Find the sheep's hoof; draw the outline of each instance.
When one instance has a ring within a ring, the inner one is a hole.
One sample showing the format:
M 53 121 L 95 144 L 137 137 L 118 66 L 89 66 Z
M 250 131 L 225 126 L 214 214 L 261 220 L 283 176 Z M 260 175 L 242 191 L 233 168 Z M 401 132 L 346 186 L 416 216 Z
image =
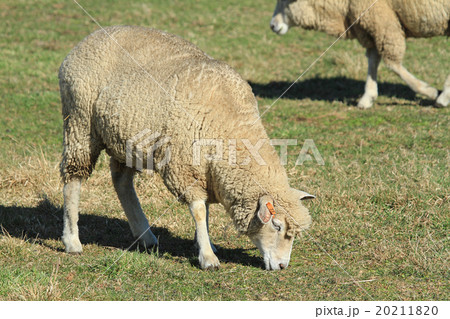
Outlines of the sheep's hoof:
M 440 92 L 435 88 L 429 86 L 424 89 L 422 94 L 423 94 L 427 97 L 433 100 L 437 99 L 439 95 Z
M 358 108 L 363 109 L 367 109 L 372 107 L 373 105 L 373 98 L 367 98 L 363 96 L 358 103 Z
M 82 247 L 81 243 L 78 238 L 74 238 L 68 237 L 70 238 L 64 237 L 63 236 L 62 240 L 65 246 L 65 251 L 66 253 L 75 254 L 81 254 L 82 251 Z
M 440 94 L 435 103 L 435 107 L 440 108 L 442 108 L 447 107 L 450 102 L 450 92 L 446 91 L 445 91 Z
M 441 103 L 440 101 L 436 101 L 434 105 L 436 108 L 443 108 L 447 107 L 448 103 Z
M 221 267 L 218 265 L 215 266 L 211 265 L 206 268 L 204 268 L 204 270 L 209 271 L 215 271 L 219 269 Z
M 154 249 L 159 246 L 155 245 L 149 245 L 145 243 L 140 242 L 136 243 L 132 246 L 131 247 L 137 251 L 144 253 L 146 252 L 150 253 L 149 252 L 157 251 Z
M 147 232 L 143 237 L 139 239 L 139 244 L 149 249 L 153 247 L 158 245 L 158 241 L 154 234 L 150 232 Z
M 220 263 L 216 255 L 208 256 L 206 256 L 200 255 L 199 258 L 200 265 L 203 270 L 215 270 L 219 269 L 220 265 Z

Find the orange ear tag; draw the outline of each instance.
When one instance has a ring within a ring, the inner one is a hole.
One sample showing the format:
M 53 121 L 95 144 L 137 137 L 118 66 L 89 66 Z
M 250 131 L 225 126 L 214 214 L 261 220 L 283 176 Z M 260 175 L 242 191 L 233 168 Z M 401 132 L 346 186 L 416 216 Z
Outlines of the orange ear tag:
M 273 206 L 269 201 L 266 205 L 266 207 L 267 207 L 269 211 L 272 216 L 276 214 L 276 213 Z

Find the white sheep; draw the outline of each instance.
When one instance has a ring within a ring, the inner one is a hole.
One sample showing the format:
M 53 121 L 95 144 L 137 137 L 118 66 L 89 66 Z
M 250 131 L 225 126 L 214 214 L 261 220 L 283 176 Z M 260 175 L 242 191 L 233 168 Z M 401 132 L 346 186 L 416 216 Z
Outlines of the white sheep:
M 78 234 L 77 220 L 81 180 L 90 175 L 103 148 L 111 157 L 111 170 L 113 183 L 134 235 L 145 246 L 156 245 L 157 241 L 142 210 L 133 185 L 133 177 L 137 168 L 152 168 L 161 175 L 167 188 L 181 201 L 187 203 L 195 222 L 200 265 L 204 270 L 220 266 L 208 236 L 208 204 L 220 202 L 231 216 L 238 231 L 248 235 L 261 251 L 267 269 L 287 268 L 295 234 L 309 226 L 311 219 L 308 210 L 298 201 L 312 196 L 290 188 L 286 173 L 259 119 L 256 100 L 248 84 L 226 64 L 213 59 L 192 44 L 176 36 L 144 27 L 116 26 L 96 31 L 76 46 L 62 63 L 59 74 L 64 124 L 64 146 L 61 170 L 64 183 L 64 227 L 62 239 L 68 253 L 80 253 L 82 249 Z M 214 157 L 215 147 L 200 146 L 203 141 L 220 141 L 224 146 L 222 158 Z M 256 149 L 261 156 L 257 161 L 252 159 Z M 199 146 L 204 156 L 194 158 Z
M 342 35 L 361 15 L 360 20 L 355 23 L 342 38 L 356 38 L 365 49 L 368 60 L 368 75 L 365 87 L 365 92 L 358 104 L 361 109 L 370 108 L 378 95 L 377 80 L 377 71 L 381 57 L 386 65 L 403 79 L 409 86 L 414 91 L 436 101 L 436 106 L 441 107 L 447 106 L 450 100 L 450 85 L 445 85 L 442 94 L 438 97 L 438 91 L 426 83 L 415 78 L 402 64 L 403 57 L 406 49 L 405 38 L 410 37 L 429 37 L 443 35 L 450 36 L 450 0 L 412 0 L 406 1 L 400 0 L 340 0 L 278 0 L 270 25 L 273 31 L 281 35 L 286 33 L 290 27 L 295 26 L 322 31 L 337 37 Z M 445 82 L 450 83 L 450 74 Z

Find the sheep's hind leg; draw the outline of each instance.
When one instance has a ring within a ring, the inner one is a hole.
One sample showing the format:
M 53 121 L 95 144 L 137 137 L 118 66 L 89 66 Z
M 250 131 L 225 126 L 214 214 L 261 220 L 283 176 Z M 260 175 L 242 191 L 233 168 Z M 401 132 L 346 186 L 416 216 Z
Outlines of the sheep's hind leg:
M 417 79 L 415 76 L 408 72 L 408 71 L 403 65 L 396 63 L 387 63 L 388 67 L 391 69 L 405 81 L 411 89 L 417 93 L 421 94 L 435 101 L 438 96 L 438 90 L 432 87 L 427 83 Z
M 62 240 L 65 246 L 65 251 L 68 253 L 82 253 L 82 246 L 79 237 L 78 225 L 79 213 L 78 211 L 80 195 L 81 185 L 81 177 L 72 177 L 69 182 L 65 183 L 63 190 L 64 202 L 64 224 Z
M 378 96 L 377 77 L 377 72 L 381 57 L 380 56 L 376 48 L 371 48 L 366 50 L 366 55 L 368 59 L 368 74 L 365 87 L 365 92 L 358 103 L 358 108 L 366 109 L 372 107 L 373 103 Z
M 436 107 L 446 107 L 450 102 L 450 75 L 449 75 L 446 80 L 445 82 L 443 91 L 439 96 L 436 101 Z
M 199 259 L 200 265 L 202 269 L 216 269 L 219 267 L 220 263 L 217 257 L 214 253 L 209 239 L 207 223 L 207 210 L 205 202 L 202 200 L 198 200 L 190 203 L 189 206 L 190 211 L 194 219 L 196 227 L 196 239 L 199 249 Z
M 403 59 L 406 49 L 406 45 L 404 32 L 398 18 L 393 11 L 386 11 L 383 16 L 383 18 L 375 19 L 371 28 L 372 32 L 370 35 L 373 37 L 377 50 L 380 54 L 385 64 L 393 71 L 415 92 L 434 100 L 438 97 L 438 90 L 432 87 L 428 84 L 418 79 L 407 70 L 402 64 Z M 378 7 L 379 13 L 381 14 L 381 7 Z
M 157 239 L 150 229 L 149 223 L 144 213 L 143 212 L 133 184 L 133 180 L 135 172 L 134 168 L 127 167 L 123 164 L 116 161 L 115 159 L 111 158 L 110 166 L 113 183 L 117 194 L 128 220 L 133 235 L 145 249 L 157 245 Z

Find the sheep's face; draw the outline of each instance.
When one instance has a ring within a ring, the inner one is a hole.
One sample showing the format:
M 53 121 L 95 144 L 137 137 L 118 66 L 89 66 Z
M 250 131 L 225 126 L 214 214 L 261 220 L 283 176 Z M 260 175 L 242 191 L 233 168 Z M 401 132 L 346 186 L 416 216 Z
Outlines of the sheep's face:
M 289 27 L 288 13 L 289 9 L 289 5 L 291 1 L 287 0 L 277 0 L 277 2 L 274 13 L 271 20 L 270 25 L 272 31 L 280 35 L 284 35 L 288 30 L 290 26 Z
M 280 35 L 286 34 L 290 27 L 297 26 L 301 26 L 305 28 L 313 28 L 312 24 L 314 20 L 313 10 L 309 0 L 278 0 L 275 9 L 273 16 L 271 20 L 270 25 L 272 31 Z
M 257 224 L 256 231 L 250 233 L 249 237 L 261 252 L 267 270 L 275 270 L 284 269 L 288 267 L 290 256 L 295 235 L 298 231 L 309 226 L 310 221 L 310 217 L 307 209 L 300 204 L 300 198 L 296 199 L 296 203 L 285 203 L 292 208 L 291 212 L 299 216 L 299 223 L 294 223 L 287 217 L 285 208 L 273 204 L 273 200 L 268 196 L 262 196 L 259 200 L 258 209 L 254 221 Z
M 286 231 L 287 225 L 284 216 L 279 216 L 277 217 L 272 217 L 269 222 L 263 225 L 259 232 L 251 235 L 250 238 L 257 247 L 261 253 L 267 270 L 275 270 L 284 269 L 288 266 L 294 238 L 294 236 L 288 236 Z

